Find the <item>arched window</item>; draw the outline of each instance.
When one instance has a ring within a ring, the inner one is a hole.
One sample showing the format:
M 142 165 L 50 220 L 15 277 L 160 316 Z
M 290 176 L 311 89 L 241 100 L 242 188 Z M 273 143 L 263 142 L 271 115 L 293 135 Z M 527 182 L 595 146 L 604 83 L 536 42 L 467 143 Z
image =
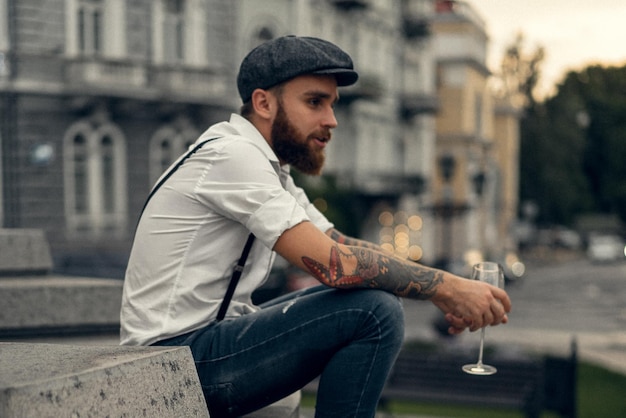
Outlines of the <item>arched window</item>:
M 154 185 L 158 179 L 169 167 L 176 160 L 195 142 L 198 136 L 198 132 L 191 128 L 187 128 L 179 130 L 172 126 L 165 126 L 158 130 L 153 136 L 150 142 L 150 188 Z
M 249 37 L 249 42 L 248 49 L 250 50 L 259 45 L 276 37 L 276 31 L 272 29 L 269 25 L 264 25 L 252 31 L 251 35 Z
M 259 42 L 265 42 L 270 40 L 274 38 L 274 34 L 272 30 L 268 27 L 264 27 L 260 29 L 258 33 L 257 38 Z
M 97 125 L 84 120 L 71 126 L 66 133 L 64 140 L 64 165 L 66 221 L 69 234 L 84 237 L 99 237 L 122 236 L 126 233 L 127 209 L 125 140 L 123 135 L 117 127 L 109 123 Z
M 100 149 L 102 165 L 101 168 L 101 173 L 103 188 L 102 192 L 103 208 L 103 212 L 106 214 L 111 214 L 115 213 L 115 162 L 115 156 L 114 143 L 111 137 L 107 135 L 102 137 L 100 143 Z
M 72 147 L 73 173 L 72 173 L 74 180 L 73 206 L 76 214 L 85 214 L 88 210 L 88 197 L 87 193 L 88 187 L 88 180 L 87 157 L 88 153 L 87 148 L 87 140 L 85 134 L 82 132 L 78 132 L 72 139 Z

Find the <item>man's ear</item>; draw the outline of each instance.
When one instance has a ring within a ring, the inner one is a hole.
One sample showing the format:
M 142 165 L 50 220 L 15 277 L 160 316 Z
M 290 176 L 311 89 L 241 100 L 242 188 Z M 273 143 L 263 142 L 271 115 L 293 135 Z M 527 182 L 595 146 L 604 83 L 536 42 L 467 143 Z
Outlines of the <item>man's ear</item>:
M 268 120 L 272 119 L 274 116 L 276 107 L 275 104 L 276 98 L 267 90 L 259 89 L 255 89 L 252 94 L 251 99 L 252 105 L 256 113 L 260 118 Z

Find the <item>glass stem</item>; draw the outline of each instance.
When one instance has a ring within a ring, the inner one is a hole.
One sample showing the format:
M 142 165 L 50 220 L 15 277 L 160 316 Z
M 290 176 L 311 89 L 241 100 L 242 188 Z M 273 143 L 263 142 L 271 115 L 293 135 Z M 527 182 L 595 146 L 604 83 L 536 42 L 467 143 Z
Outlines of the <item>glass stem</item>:
M 485 330 L 484 326 L 481 330 L 481 335 L 479 352 L 478 365 L 482 366 L 483 362 L 483 354 L 484 342 Z

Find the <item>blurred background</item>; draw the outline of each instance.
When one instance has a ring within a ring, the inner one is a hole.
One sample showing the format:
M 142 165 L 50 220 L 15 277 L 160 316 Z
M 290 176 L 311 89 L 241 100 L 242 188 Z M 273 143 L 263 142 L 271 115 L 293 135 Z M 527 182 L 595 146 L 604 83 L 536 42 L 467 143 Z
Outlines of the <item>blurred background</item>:
M 339 124 L 327 149 L 327 164 L 321 177 L 294 176 L 316 205 L 342 232 L 377 243 L 399 257 L 467 275 L 469 266 L 482 259 L 502 263 L 514 308 L 507 325 L 488 330 L 489 359 L 523 357 L 528 350 L 579 357 L 626 376 L 626 257 L 625 253 L 626 179 L 626 3 L 622 0 L 257 0 L 0 0 L 0 239 L 0 264 L 13 265 L 5 254 L 19 254 L 17 266 L 37 258 L 36 240 L 15 238 L 42 231 L 49 246 L 53 273 L 69 278 L 62 287 L 54 274 L 39 280 L 24 280 L 34 271 L 48 274 L 48 261 L 19 270 L 0 271 L 4 313 L 0 315 L 0 337 L 88 334 L 81 342 L 118 344 L 120 290 L 139 212 L 155 180 L 208 127 L 240 109 L 235 80 L 240 60 L 258 43 L 286 34 L 318 36 L 333 41 L 351 54 L 361 77 L 356 85 L 341 89 L 336 114 Z M 437 341 L 437 347 L 476 354 L 477 334 L 466 333 L 453 339 L 446 336 L 439 311 L 430 303 L 406 300 L 406 341 Z M 626 415 L 622 381 L 603 374 L 592 380 L 581 367 L 579 397 L 580 417 L 613 417 Z M 318 282 L 279 259 L 265 286 L 253 296 L 257 302 Z
M 357 85 L 341 89 L 341 100 L 336 110 L 339 124 L 328 150 L 328 163 L 321 178 L 297 177 L 319 208 L 345 233 L 376 242 L 400 257 L 465 273 L 467 266 L 480 259 L 496 260 L 506 268 L 508 281 L 524 277 L 527 261 L 565 256 L 585 257 L 596 262 L 623 260 L 626 211 L 626 48 L 620 40 L 626 36 L 617 16 L 626 11 L 623 2 L 475 0 L 265 0 L 0 0 L 0 227 L 44 229 L 50 244 L 55 271 L 66 274 L 122 278 L 140 209 L 154 180 L 207 126 L 239 110 L 235 79 L 240 59 L 256 44 L 284 34 L 313 35 L 334 41 L 352 55 L 361 77 Z M 300 277 L 282 287 L 296 288 L 308 280 L 279 266 L 281 275 Z

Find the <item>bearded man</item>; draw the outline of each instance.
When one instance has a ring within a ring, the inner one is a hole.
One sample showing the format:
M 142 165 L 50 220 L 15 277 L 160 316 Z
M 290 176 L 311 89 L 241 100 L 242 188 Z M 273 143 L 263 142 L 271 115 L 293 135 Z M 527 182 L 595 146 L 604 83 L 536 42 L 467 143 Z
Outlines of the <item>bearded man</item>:
M 373 417 L 386 379 L 400 349 L 405 331 L 401 298 L 428 300 L 443 311 L 452 334 L 507 322 L 512 303 L 504 290 L 391 256 L 376 245 L 343 235 L 311 202 L 290 176 L 290 166 L 311 176 L 321 173 L 327 145 L 337 124 L 333 107 L 339 99 L 338 87 L 354 84 L 358 77 L 349 55 L 332 43 L 317 38 L 288 36 L 266 42 L 250 52 L 242 61 L 237 82 L 243 104 L 240 114 L 213 126 L 201 135 L 194 150 L 180 159 L 148 202 L 138 225 L 125 279 L 121 318 L 121 343 L 125 345 L 190 345 L 211 417 L 236 417 L 261 408 L 291 394 L 319 376 L 315 417 Z M 276 254 L 315 277 L 321 284 L 256 306 L 251 301 L 252 292 L 265 282 Z M 241 256 L 243 247 L 249 250 L 247 258 Z

